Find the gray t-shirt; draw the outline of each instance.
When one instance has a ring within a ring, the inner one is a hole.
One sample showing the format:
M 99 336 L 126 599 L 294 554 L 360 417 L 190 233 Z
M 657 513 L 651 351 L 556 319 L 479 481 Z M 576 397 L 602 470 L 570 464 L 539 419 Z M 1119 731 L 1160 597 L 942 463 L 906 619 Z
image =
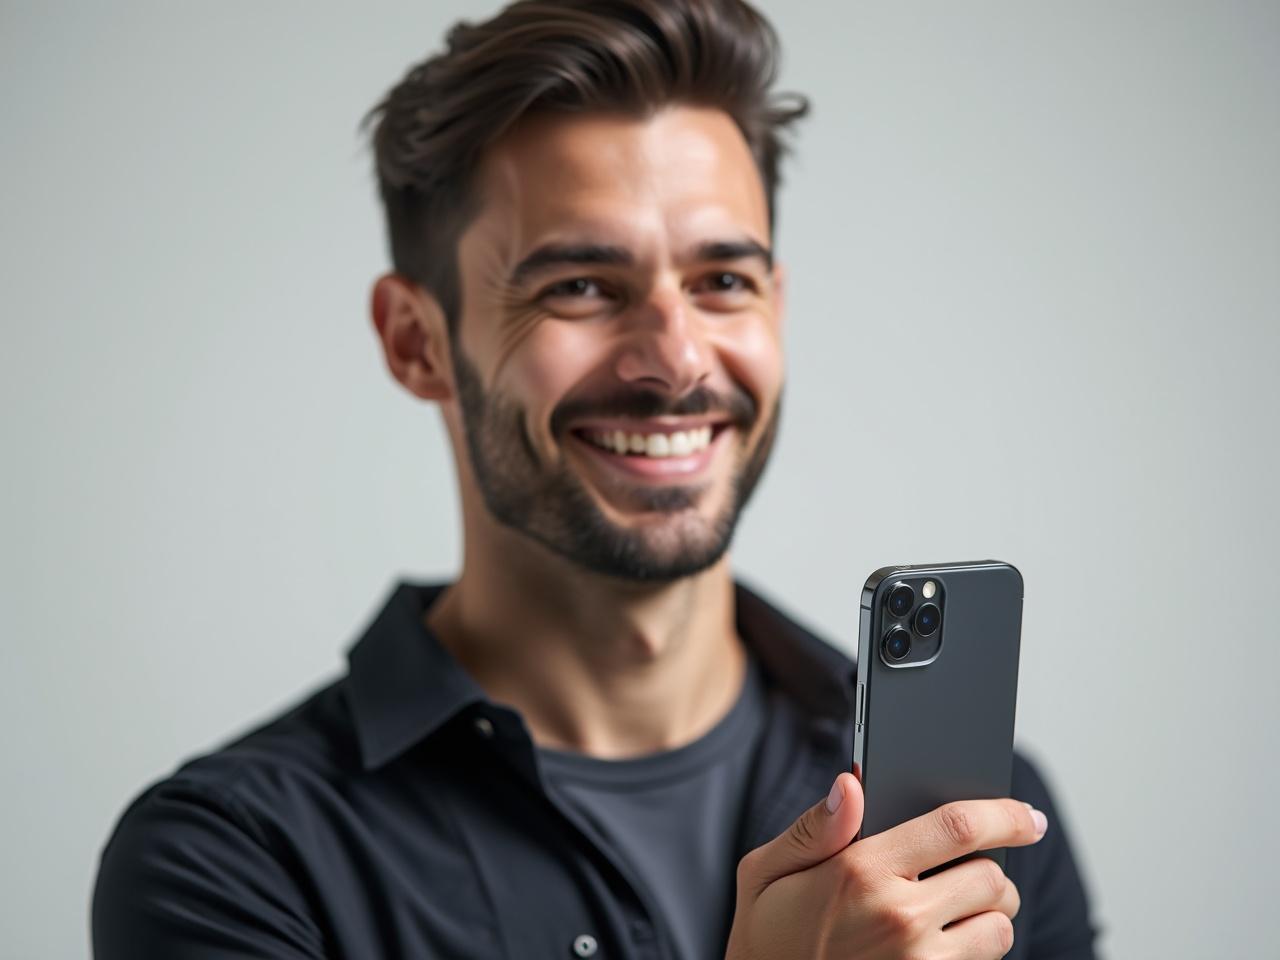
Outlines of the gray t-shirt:
M 767 698 L 763 676 L 754 658 L 750 656 L 743 688 L 729 712 L 705 735 L 679 748 L 636 758 L 609 761 L 570 751 L 538 748 L 539 761 L 548 789 L 579 813 L 596 835 L 592 838 L 630 866 L 659 908 L 674 942 L 675 956 L 683 960 L 720 960 L 732 917 L 736 874 L 735 842 L 756 750 L 766 723 Z

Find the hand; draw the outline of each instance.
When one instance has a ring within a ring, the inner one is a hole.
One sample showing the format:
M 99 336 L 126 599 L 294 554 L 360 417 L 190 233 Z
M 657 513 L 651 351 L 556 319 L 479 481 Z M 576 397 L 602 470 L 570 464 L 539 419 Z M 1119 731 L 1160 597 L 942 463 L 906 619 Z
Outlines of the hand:
M 994 861 L 977 857 L 920 880 L 918 874 L 974 851 L 1032 844 L 1042 838 L 1047 824 L 1043 814 L 1026 804 L 1008 799 L 953 802 L 884 832 L 850 843 L 860 827 L 864 808 L 862 788 L 852 774 L 842 773 L 834 782 L 830 796 L 805 812 L 784 834 L 745 855 L 738 865 L 736 906 L 726 960 L 780 960 L 799 957 L 826 960 L 943 960 L 976 960 L 1002 957 L 1013 945 L 1012 919 L 1021 905 L 1016 888 Z

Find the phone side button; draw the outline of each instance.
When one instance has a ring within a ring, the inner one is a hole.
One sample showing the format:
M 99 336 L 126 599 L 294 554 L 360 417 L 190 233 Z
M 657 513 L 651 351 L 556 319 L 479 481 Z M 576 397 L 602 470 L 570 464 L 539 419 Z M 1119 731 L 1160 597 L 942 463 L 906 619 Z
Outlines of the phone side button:
M 865 683 L 859 682 L 857 686 L 856 709 L 856 719 L 857 731 L 861 732 L 864 726 L 865 710 Z

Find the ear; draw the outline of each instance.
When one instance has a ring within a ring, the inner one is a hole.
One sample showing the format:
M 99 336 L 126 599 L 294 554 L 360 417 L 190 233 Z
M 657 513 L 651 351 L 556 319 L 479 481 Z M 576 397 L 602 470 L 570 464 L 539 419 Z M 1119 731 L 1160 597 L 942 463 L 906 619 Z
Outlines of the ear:
M 404 276 L 392 273 L 380 276 L 373 286 L 370 300 L 371 318 L 392 376 L 412 394 L 426 400 L 446 400 L 454 395 L 448 352 L 448 330 L 443 312 L 434 296 Z

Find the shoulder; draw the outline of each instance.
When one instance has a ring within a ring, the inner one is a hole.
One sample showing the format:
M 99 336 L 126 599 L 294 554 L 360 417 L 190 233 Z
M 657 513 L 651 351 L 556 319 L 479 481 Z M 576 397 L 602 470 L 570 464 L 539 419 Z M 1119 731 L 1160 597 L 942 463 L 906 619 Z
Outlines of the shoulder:
M 1096 931 L 1092 920 L 1090 903 L 1079 868 L 1075 847 L 1061 804 L 1036 763 L 1019 750 L 1014 755 L 1011 792 L 1014 798 L 1031 804 L 1046 814 L 1048 825 L 1045 836 L 1033 846 L 1013 849 L 1008 852 L 1007 871 L 1022 895 L 1023 909 L 1015 920 L 1015 928 L 1021 928 L 1032 944 L 1031 956 L 1051 956 L 1068 958 L 1092 958 Z
M 264 956 L 319 954 L 319 933 L 313 927 L 302 881 L 290 869 L 286 825 L 302 816 L 323 795 L 333 795 L 339 781 L 357 760 L 342 723 L 342 683 L 324 688 L 264 724 L 213 751 L 190 760 L 134 797 L 120 816 L 102 850 L 93 897 L 92 920 L 95 957 L 173 955 L 197 945 L 222 945 Z
M 1014 752 L 1011 782 L 1011 795 L 1016 799 L 1029 803 L 1046 814 L 1049 824 L 1045 838 L 1031 850 L 1037 849 L 1070 855 L 1066 839 L 1068 832 L 1056 791 L 1050 786 L 1041 770 L 1040 761 L 1032 759 L 1019 747 Z
M 1052 794 L 1038 766 L 1022 749 L 1018 748 L 1014 752 L 1012 772 L 1012 793 L 1015 798 L 1027 802 L 1048 813 L 1054 806 Z
M 315 691 L 249 731 L 236 736 L 215 749 L 185 761 L 171 775 L 143 794 L 138 802 L 145 803 L 150 795 L 179 791 L 225 798 L 225 802 L 250 809 L 279 809 L 303 783 L 315 789 L 332 786 L 359 770 L 359 758 L 346 701 L 346 677 Z
M 298 799 L 299 791 L 334 788 L 359 769 L 359 759 L 345 702 L 345 678 L 313 692 L 252 729 L 238 735 L 214 749 L 183 761 L 174 771 L 141 791 L 121 815 L 120 826 L 147 818 L 167 805 L 189 804 L 222 811 L 231 818 L 248 825 L 260 815 L 282 812 Z

